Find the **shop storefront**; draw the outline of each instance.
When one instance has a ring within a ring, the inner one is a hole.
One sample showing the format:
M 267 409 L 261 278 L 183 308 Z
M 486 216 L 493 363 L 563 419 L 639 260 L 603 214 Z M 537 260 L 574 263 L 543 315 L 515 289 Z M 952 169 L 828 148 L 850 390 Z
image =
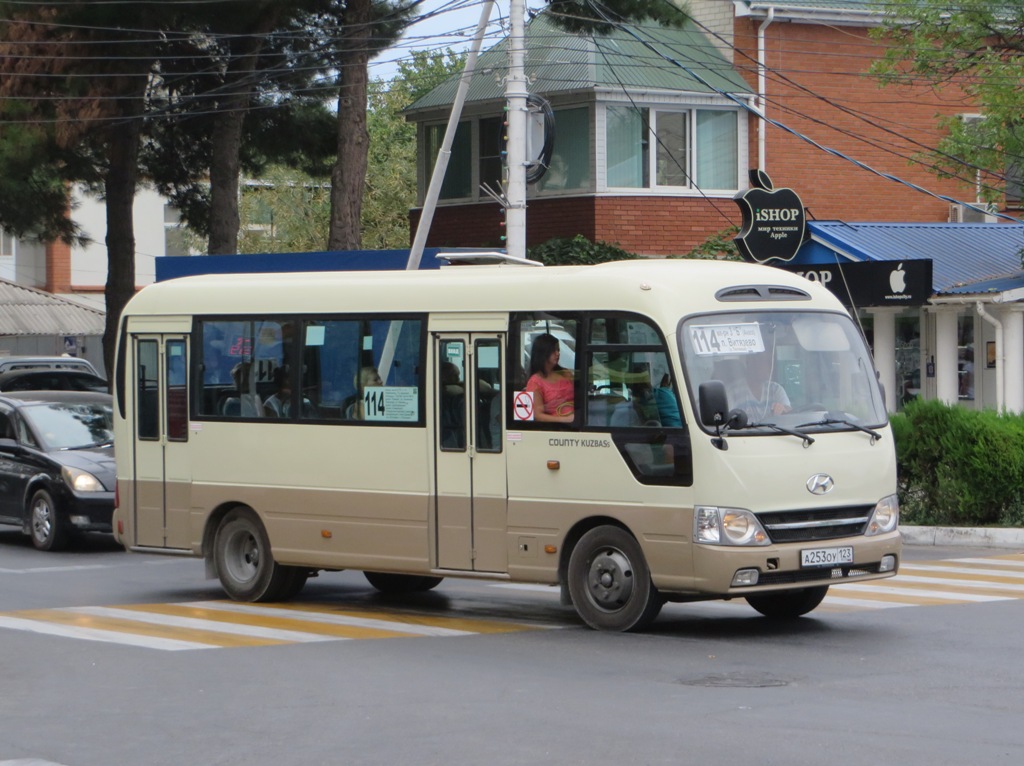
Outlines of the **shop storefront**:
M 857 315 L 872 346 L 889 411 L 898 411 L 911 399 L 918 396 L 979 408 L 1024 412 L 1024 271 L 1021 260 L 1024 252 L 1024 225 L 982 224 L 850 223 L 835 221 L 807 222 L 805 240 L 791 260 L 768 262 L 825 284 Z

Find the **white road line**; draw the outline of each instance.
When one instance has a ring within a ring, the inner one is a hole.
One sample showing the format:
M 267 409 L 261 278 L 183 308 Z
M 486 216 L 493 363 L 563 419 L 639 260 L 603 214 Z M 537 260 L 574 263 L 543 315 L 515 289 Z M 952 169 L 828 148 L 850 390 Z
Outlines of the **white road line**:
M 856 607 L 863 609 L 880 609 L 910 607 L 920 605 L 912 602 L 888 601 L 881 601 L 866 599 L 847 598 L 840 596 L 832 596 L 831 594 L 826 596 L 822 603 L 826 606 L 835 605 L 833 606 Z
M 952 578 L 922 577 L 906 575 L 902 572 L 896 577 L 891 582 L 911 582 L 941 585 L 951 585 L 968 588 L 987 589 L 1016 592 L 1024 594 L 1024 583 L 1020 584 L 1003 583 L 984 580 L 963 580 Z
M 261 616 L 272 616 L 328 624 L 385 630 L 413 635 L 432 636 L 458 636 L 477 635 L 472 631 L 453 629 L 437 626 L 402 622 L 399 618 L 393 621 L 340 614 L 333 614 L 254 605 L 241 603 L 210 601 L 181 603 L 182 606 Z
M 85 628 L 5 616 L 0 615 L 0 627 L 8 628 L 41 634 L 111 643 L 171 651 L 216 648 L 212 645 L 188 641 L 145 636 L 89 628 Z
M 257 625 L 240 625 L 209 620 L 106 607 L 70 607 L 58 611 L 119 619 L 155 625 L 175 627 L 225 634 L 237 635 L 301 643 L 346 640 L 339 637 L 262 627 Z
M 981 558 L 965 558 L 961 559 L 950 559 L 950 563 L 960 563 L 979 564 L 991 566 L 1005 566 L 1024 569 L 1024 559 Z
M 910 565 L 900 567 L 899 577 L 904 572 L 935 572 L 951 574 L 963 574 L 990 577 L 1015 579 L 1024 584 L 1024 570 L 1019 574 L 1015 572 L 1011 572 L 1004 570 L 970 568 L 934 565 Z
M 12 574 L 16 575 L 29 574 L 52 573 L 63 573 L 80 571 L 110 569 L 115 567 L 108 565 L 93 564 L 93 565 L 56 566 L 48 567 L 35 567 L 20 569 L 0 568 L 0 574 Z
M 992 596 L 980 594 L 947 592 L 947 591 L 902 588 L 886 585 L 874 585 L 865 583 L 863 584 L 845 584 L 841 586 L 844 591 L 874 592 L 920 598 L 931 598 L 955 601 L 976 602 L 983 602 L 1007 600 L 1015 600 L 1010 596 Z

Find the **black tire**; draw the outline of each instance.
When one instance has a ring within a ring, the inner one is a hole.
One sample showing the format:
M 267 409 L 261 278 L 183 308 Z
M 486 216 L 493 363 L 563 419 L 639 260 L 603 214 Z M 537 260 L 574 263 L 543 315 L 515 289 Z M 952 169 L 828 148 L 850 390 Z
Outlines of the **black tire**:
M 363 573 L 368 582 L 377 590 L 386 594 L 395 594 L 425 592 L 437 587 L 444 579 L 439 577 L 399 574 L 372 572 L 368 571 Z
M 825 597 L 829 589 L 827 585 L 791 591 L 784 591 L 746 597 L 748 604 L 764 616 L 776 619 L 794 619 L 809 613 L 819 605 Z
M 71 537 L 71 533 L 66 524 L 60 517 L 52 497 L 49 492 L 44 489 L 39 489 L 33 494 L 28 506 L 29 526 L 29 531 L 33 546 L 42 551 L 57 551 L 66 547 Z
M 639 544 L 628 532 L 616 526 L 600 526 L 584 534 L 573 550 L 569 562 L 567 576 L 569 590 L 574 607 L 581 618 L 590 628 L 622 632 L 640 630 L 655 620 L 665 601 L 652 584 L 649 570 Z
M 296 595 L 303 586 L 309 571 L 301 568 L 278 565 L 273 558 L 268 536 L 262 524 L 254 512 L 247 509 L 237 509 L 228 513 L 219 525 L 214 542 L 214 555 L 219 578 L 223 588 L 229 597 L 236 601 L 263 602 L 286 600 Z

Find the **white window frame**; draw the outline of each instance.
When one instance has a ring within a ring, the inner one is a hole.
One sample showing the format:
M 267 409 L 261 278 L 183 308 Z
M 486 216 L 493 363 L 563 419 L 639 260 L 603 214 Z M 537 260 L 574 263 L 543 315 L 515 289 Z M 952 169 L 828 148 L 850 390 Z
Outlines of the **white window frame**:
M 620 196 L 631 195 L 646 196 L 731 196 L 745 187 L 745 168 L 748 163 L 748 126 L 744 111 L 725 99 L 708 97 L 681 100 L 668 98 L 658 99 L 630 100 L 624 96 L 617 98 L 608 93 L 596 109 L 595 150 L 597 165 L 597 193 Z M 698 111 L 720 110 L 735 112 L 737 120 L 736 142 L 737 172 L 734 187 L 726 189 L 700 188 L 694 184 L 682 186 L 661 186 L 657 184 L 657 112 L 684 112 L 688 114 L 687 126 L 690 149 L 687 160 L 686 174 L 691 180 L 695 175 L 695 169 Z M 608 182 L 607 149 L 608 107 L 647 109 L 649 119 L 649 145 L 647 155 L 647 187 L 612 187 Z

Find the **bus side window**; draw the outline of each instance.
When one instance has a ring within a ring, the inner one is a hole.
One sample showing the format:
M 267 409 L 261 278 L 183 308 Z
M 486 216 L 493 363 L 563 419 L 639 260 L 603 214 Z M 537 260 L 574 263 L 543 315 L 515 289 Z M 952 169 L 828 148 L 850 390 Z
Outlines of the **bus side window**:
M 552 419 L 575 414 L 580 392 L 577 347 L 579 323 L 577 317 L 559 313 L 538 312 L 514 315 L 514 338 L 508 363 L 514 370 L 512 390 L 508 394 L 507 408 L 510 413 L 516 412 L 515 392 L 526 390 L 540 391 L 540 396 L 535 395 L 535 400 L 543 400 L 542 413 L 534 412 L 532 419 L 536 423 L 545 415 Z M 558 352 L 557 368 L 544 374 L 544 363 L 556 348 Z M 555 422 L 546 421 L 537 427 L 564 427 L 565 420 Z M 516 427 L 530 426 L 522 421 L 516 421 Z

